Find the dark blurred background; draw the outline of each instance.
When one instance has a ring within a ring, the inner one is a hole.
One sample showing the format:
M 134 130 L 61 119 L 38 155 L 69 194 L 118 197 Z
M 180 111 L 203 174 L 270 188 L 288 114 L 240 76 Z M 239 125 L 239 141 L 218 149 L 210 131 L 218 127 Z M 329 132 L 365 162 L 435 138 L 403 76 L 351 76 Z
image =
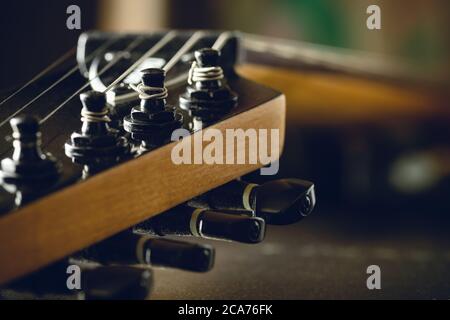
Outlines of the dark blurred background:
M 159 272 L 167 276 L 156 289 L 155 298 L 408 298 L 449 298 L 449 277 L 446 273 L 450 260 L 449 237 L 450 217 L 450 125 L 448 92 L 450 63 L 450 3 L 444 0 L 377 1 L 365 0 L 258 0 L 232 1 L 132 0 L 30 1 L 17 0 L 2 3 L 0 13 L 0 39 L 2 44 L 0 54 L 0 88 L 7 89 L 22 84 L 76 44 L 80 32 L 92 29 L 145 32 L 165 28 L 229 29 L 317 44 L 323 53 L 335 53 L 337 48 L 348 49 L 351 53 L 393 58 L 407 63 L 420 78 L 413 83 L 405 78 L 384 80 L 309 69 L 280 70 L 279 74 L 289 73 L 286 79 L 274 73 L 256 73 L 256 79 L 287 93 L 288 108 L 286 148 L 280 163 L 280 172 L 276 177 L 297 177 L 315 181 L 318 195 L 318 206 L 313 216 L 302 224 L 284 229 L 269 229 L 267 242 L 256 247 L 236 247 L 230 244 L 218 244 L 218 267 L 206 277 L 164 270 Z M 371 292 L 365 288 L 365 268 L 370 264 L 380 264 L 388 278 L 383 293 Z M 371 4 L 379 4 L 382 15 L 382 30 L 371 31 L 366 28 L 366 8 Z M 80 5 L 82 15 L 82 30 L 67 30 L 66 25 L 66 8 L 71 4 Z M 257 181 L 263 180 L 256 173 L 247 178 Z M 427 98 L 415 97 L 422 91 Z
M 191 1 L 175 0 L 86 0 L 58 1 L 46 0 L 34 1 L 19 0 L 4 2 L 0 14 L 0 38 L 2 42 L 0 83 L 2 87 L 15 84 L 30 77 L 73 45 L 80 32 L 76 30 L 68 30 L 65 23 L 67 18 L 66 9 L 70 4 L 78 4 L 82 12 L 82 31 L 95 28 L 116 31 L 147 31 L 164 28 L 206 28 L 240 30 L 246 32 L 292 39 L 338 47 L 381 53 L 413 59 L 426 72 L 437 75 L 448 74 L 449 66 L 450 38 L 448 32 L 450 25 L 450 4 L 444 0 L 402 0 L 398 1 L 368 0 L 273 0 L 219 1 L 195 0 Z M 367 16 L 366 9 L 371 4 L 378 4 L 382 9 L 382 29 L 375 31 L 368 30 L 365 26 Z

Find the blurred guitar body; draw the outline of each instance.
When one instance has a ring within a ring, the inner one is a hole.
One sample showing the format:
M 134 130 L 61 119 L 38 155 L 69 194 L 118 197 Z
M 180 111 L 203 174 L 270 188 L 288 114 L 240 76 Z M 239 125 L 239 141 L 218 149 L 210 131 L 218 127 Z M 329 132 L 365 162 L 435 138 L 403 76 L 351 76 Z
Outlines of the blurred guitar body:
M 437 82 L 414 73 L 412 67 L 405 62 L 381 56 L 366 55 L 348 50 L 320 47 L 305 43 L 248 36 L 246 43 L 249 49 L 248 58 L 252 63 L 242 65 L 238 70 L 239 74 L 287 93 L 287 136 L 285 150 L 280 167 L 280 175 L 285 176 L 293 175 L 314 178 L 330 206 L 372 208 L 439 209 L 448 205 L 445 200 L 449 190 L 450 136 L 450 108 L 446 81 Z

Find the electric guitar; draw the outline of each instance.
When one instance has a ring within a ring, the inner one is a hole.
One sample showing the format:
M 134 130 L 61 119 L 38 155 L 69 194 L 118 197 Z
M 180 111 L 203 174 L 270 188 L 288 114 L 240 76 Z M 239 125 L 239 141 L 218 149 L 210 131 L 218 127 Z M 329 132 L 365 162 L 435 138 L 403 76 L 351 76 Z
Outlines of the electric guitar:
M 416 79 L 397 64 L 374 63 L 374 59 L 349 56 L 341 52 L 332 54 L 317 48 L 264 39 L 234 32 L 186 31 L 171 31 L 148 34 L 123 34 L 92 32 L 81 35 L 77 46 L 22 86 L 0 97 L 0 135 L 8 138 L 0 147 L 2 157 L 0 203 L 0 284 L 6 284 L 80 251 L 102 263 L 118 263 L 116 254 L 123 243 L 139 244 L 154 252 L 165 252 L 158 258 L 153 257 L 152 264 L 182 268 L 193 271 L 210 270 L 213 253 L 209 247 L 188 247 L 180 243 L 162 243 L 158 237 L 166 235 L 190 235 L 253 243 L 263 240 L 263 222 L 271 224 L 293 223 L 311 212 L 315 202 L 312 184 L 287 179 L 258 186 L 234 180 L 269 163 L 261 161 L 210 163 L 201 160 L 210 141 L 202 135 L 209 129 L 226 137 L 227 130 L 278 130 L 278 147 L 283 149 L 286 115 L 285 98 L 282 93 L 259 83 L 275 86 L 287 94 L 291 104 L 289 119 L 305 125 L 348 125 L 386 117 L 394 119 L 448 116 L 448 110 L 439 107 L 440 96 L 428 90 L 411 90 L 414 86 L 396 85 L 398 78 Z M 245 136 L 239 136 L 231 151 L 224 149 L 223 156 L 243 154 L 249 159 L 252 151 Z M 209 257 L 202 256 L 203 264 L 192 264 L 192 254 L 176 261 L 170 258 L 186 251 L 207 252 Z M 172 152 L 177 149 L 192 150 L 187 163 L 175 163 Z M 99 270 L 115 279 L 119 271 L 136 281 L 136 270 L 122 270 Z M 147 241 L 136 235 L 146 233 L 153 237 Z M 264 68 L 247 62 L 265 63 Z M 149 262 L 142 255 L 137 262 Z M 135 263 L 136 257 L 131 257 L 128 263 Z M 292 66 L 305 72 L 292 71 Z M 173 132 L 181 132 L 174 140 Z M 134 233 L 121 232 L 132 228 Z M 93 270 L 91 280 L 98 276 Z M 101 285 L 92 280 L 91 286 Z M 244 212 L 251 219 L 242 218 Z M 200 148 L 192 147 L 199 141 Z
M 205 129 L 215 129 L 225 135 L 227 129 L 278 129 L 280 147 L 284 140 L 285 98 L 281 93 L 237 75 L 233 67 L 242 58 L 238 33 L 201 31 L 191 32 L 171 31 L 146 34 L 120 34 L 91 32 L 81 35 L 76 50 L 70 51 L 23 86 L 4 95 L 0 100 L 0 135 L 9 139 L 1 144 L 2 166 L 2 187 L 0 193 L 0 283 L 5 284 L 91 245 L 267 164 L 260 162 L 240 164 L 175 164 L 170 156 L 175 145 L 197 140 Z M 249 152 L 243 136 L 231 152 Z M 181 141 L 171 141 L 171 134 L 176 129 L 184 129 L 185 135 Z M 192 157 L 202 156 L 199 150 L 193 150 Z

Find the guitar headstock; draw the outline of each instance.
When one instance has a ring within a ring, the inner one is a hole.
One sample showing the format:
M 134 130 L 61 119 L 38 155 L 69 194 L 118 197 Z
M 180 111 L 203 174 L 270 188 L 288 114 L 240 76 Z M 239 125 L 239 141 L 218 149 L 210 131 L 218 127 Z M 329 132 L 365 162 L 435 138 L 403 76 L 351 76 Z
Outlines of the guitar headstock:
M 71 51 L 24 86 L 0 99 L 0 137 L 12 137 L 0 146 L 2 158 L 2 186 L 0 193 L 0 284 L 35 270 L 193 198 L 263 166 L 261 161 L 210 163 L 194 161 L 190 163 L 175 163 L 172 156 L 174 148 L 192 146 L 199 141 L 201 147 L 209 144 L 202 136 L 205 129 L 214 129 L 225 137 L 226 129 L 279 129 L 279 147 L 283 146 L 285 107 L 284 95 L 276 91 L 240 77 L 234 71 L 234 66 L 242 58 L 238 33 L 201 31 L 191 32 L 170 31 L 146 34 L 85 33 L 80 37 L 76 51 Z M 250 152 L 245 135 L 238 138 L 231 151 L 223 149 L 223 156 L 231 154 L 234 160 L 239 152 Z M 200 159 L 204 150 L 193 148 L 189 158 Z M 175 131 L 185 138 L 179 141 L 173 141 Z

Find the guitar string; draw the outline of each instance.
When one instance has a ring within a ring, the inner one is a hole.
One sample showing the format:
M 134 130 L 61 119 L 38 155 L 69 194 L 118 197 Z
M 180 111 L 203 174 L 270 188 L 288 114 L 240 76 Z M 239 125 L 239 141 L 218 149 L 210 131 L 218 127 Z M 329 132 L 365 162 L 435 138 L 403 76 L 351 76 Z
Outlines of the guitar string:
M 70 70 L 60 78 L 47 88 L 27 103 L 18 109 L 12 114 L 0 123 L 0 128 L 7 123 L 14 117 L 21 112 L 27 108 L 38 99 L 48 92 L 60 83 L 78 70 L 79 68 L 78 64 Z M 98 48 L 85 59 L 88 61 L 95 57 L 97 53 L 102 51 L 118 40 L 119 38 L 115 39 L 111 39 L 102 45 Z
M 197 31 L 193 33 L 183 45 L 172 57 L 165 65 L 163 68 L 164 71 L 168 72 L 181 58 L 188 51 L 204 36 L 205 32 L 201 31 Z M 136 86 L 131 85 L 131 88 L 136 92 L 128 96 L 131 98 L 139 97 L 146 96 L 146 93 L 142 92 L 142 90 L 138 89 L 140 85 Z M 167 96 L 167 82 L 164 91 L 159 94 Z
M 227 40 L 232 36 L 232 32 L 222 32 L 218 37 L 214 43 L 212 47 L 213 49 L 220 50 L 223 48 L 226 43 Z M 188 72 L 186 72 L 182 74 L 167 81 L 167 87 L 171 87 L 177 85 L 177 84 L 187 80 L 188 76 Z
M 203 36 L 204 32 L 202 31 L 198 31 L 193 33 L 180 49 L 173 55 L 171 59 L 167 62 L 163 68 L 163 70 L 167 72 L 180 60 L 182 56 L 192 48 Z M 166 86 L 163 88 L 157 88 L 146 86 L 142 83 L 136 85 L 130 84 L 130 86 L 138 95 L 139 99 L 148 99 L 152 97 L 154 98 L 165 99 L 168 95 L 168 91 Z M 149 93 L 150 90 L 153 93 Z
M 141 43 L 144 41 L 144 37 L 140 36 L 134 40 L 124 49 L 122 53 L 113 58 L 108 64 L 99 71 L 95 78 L 97 78 L 113 66 L 120 60 L 127 55 L 129 51 L 131 51 Z M 74 93 L 60 104 L 56 107 L 39 122 L 39 124 L 43 124 L 49 119 L 67 103 L 86 88 L 94 78 L 91 78 L 81 87 Z
M 211 80 L 221 80 L 224 76 L 223 70 L 220 66 L 202 67 L 198 66 L 195 58 L 188 72 L 188 79 L 187 79 L 189 86 L 198 81 Z M 230 32 L 222 32 L 216 40 L 212 47 L 212 49 L 220 50 L 223 47 L 230 35 Z
M 104 93 L 108 92 L 108 91 L 116 85 L 138 67 L 144 61 L 148 58 L 152 56 L 156 53 L 161 49 L 175 37 L 177 33 L 176 31 L 171 31 L 168 33 L 162 38 L 151 48 L 140 58 L 134 63 L 124 72 L 116 79 L 109 85 L 106 88 L 103 92 Z
M 7 102 L 8 101 L 26 88 L 38 80 L 43 76 L 56 67 L 61 64 L 66 60 L 72 55 L 74 54 L 76 48 L 72 48 L 62 56 L 55 61 L 37 74 L 31 79 L 23 85 L 19 89 L 12 93 L 0 102 L 0 106 Z
M 217 38 L 212 47 L 212 48 L 217 50 L 221 50 L 226 43 L 228 39 L 232 36 L 232 32 L 226 31 L 227 32 L 222 32 Z M 188 78 L 188 74 L 189 73 L 185 72 L 171 79 L 166 82 L 166 88 L 170 88 L 184 81 Z M 129 94 L 128 94 L 126 99 L 132 99 L 137 98 L 139 94 L 137 92 Z M 180 59 L 181 57 L 183 55 L 180 55 Z M 177 61 L 178 63 L 178 58 Z
M 183 46 L 172 58 L 169 62 L 167 62 L 163 69 L 167 72 L 180 60 L 182 56 L 188 52 L 206 33 L 203 31 L 196 31 L 188 40 Z M 231 36 L 231 32 L 222 32 L 218 37 L 214 43 L 212 47 L 213 49 L 220 50 L 222 49 L 226 42 Z
M 184 54 L 188 51 L 204 36 L 205 32 L 201 31 L 196 31 L 186 42 L 175 54 L 163 68 L 166 72 L 170 70 L 179 60 Z M 87 87 L 93 79 L 91 79 L 71 96 L 58 106 L 44 118 L 40 122 L 41 125 L 51 117 L 69 101 L 75 96 Z M 220 35 L 216 41 L 213 45 L 221 49 L 230 35 L 230 32 L 225 32 Z M 96 76 L 96 78 L 98 77 L 118 61 L 113 60 L 114 64 L 109 64 L 102 69 Z M 118 77 L 123 79 L 128 74 L 134 70 L 130 67 L 121 75 Z M 162 46 L 158 46 L 156 50 L 152 50 L 154 48 L 149 49 L 151 50 L 155 52 L 159 51 Z M 163 39 L 167 37 L 163 37 L 154 47 L 161 43 Z M 109 90 L 113 86 L 109 85 L 105 92 Z M 138 65 L 137 63 L 133 64 L 134 68 Z M 163 41 L 164 45 L 169 41 Z M 117 84 L 121 79 L 118 81 L 113 81 Z M 122 59 L 120 56 L 118 60 Z M 172 40 L 172 37 L 168 38 Z M 148 54 L 147 58 L 150 56 Z M 124 50 L 128 51 L 129 49 Z M 127 74 L 124 76 L 122 75 Z
M 227 41 L 232 35 L 232 33 L 228 31 L 226 32 L 222 32 L 218 37 L 212 47 L 212 49 L 219 50 L 220 50 L 223 48 Z
M 175 54 L 165 65 L 162 69 L 167 72 L 180 60 L 183 55 L 187 52 L 204 36 L 205 32 L 201 31 L 197 31 L 192 34 L 192 35 L 185 43 Z
M 196 43 L 203 34 L 202 30 L 195 32 L 177 52 L 172 59 L 168 62 L 176 63 L 180 57 Z M 93 79 L 91 79 L 78 90 L 62 103 L 56 107 L 56 108 L 40 121 L 40 125 L 44 123 L 50 118 L 59 110 L 69 101 L 87 87 Z M 117 61 L 113 60 L 114 63 L 112 65 L 111 63 L 106 66 L 97 74 L 95 78 L 97 78 L 106 71 L 105 68 L 109 68 L 113 66 Z M 133 49 L 128 48 L 124 51 L 129 51 Z M 123 56 L 122 54 L 119 58 L 119 61 Z M 174 58 L 175 56 L 179 57 L 175 60 Z M 129 71 L 127 69 L 125 72 Z M 180 55 L 180 51 L 182 54 Z

